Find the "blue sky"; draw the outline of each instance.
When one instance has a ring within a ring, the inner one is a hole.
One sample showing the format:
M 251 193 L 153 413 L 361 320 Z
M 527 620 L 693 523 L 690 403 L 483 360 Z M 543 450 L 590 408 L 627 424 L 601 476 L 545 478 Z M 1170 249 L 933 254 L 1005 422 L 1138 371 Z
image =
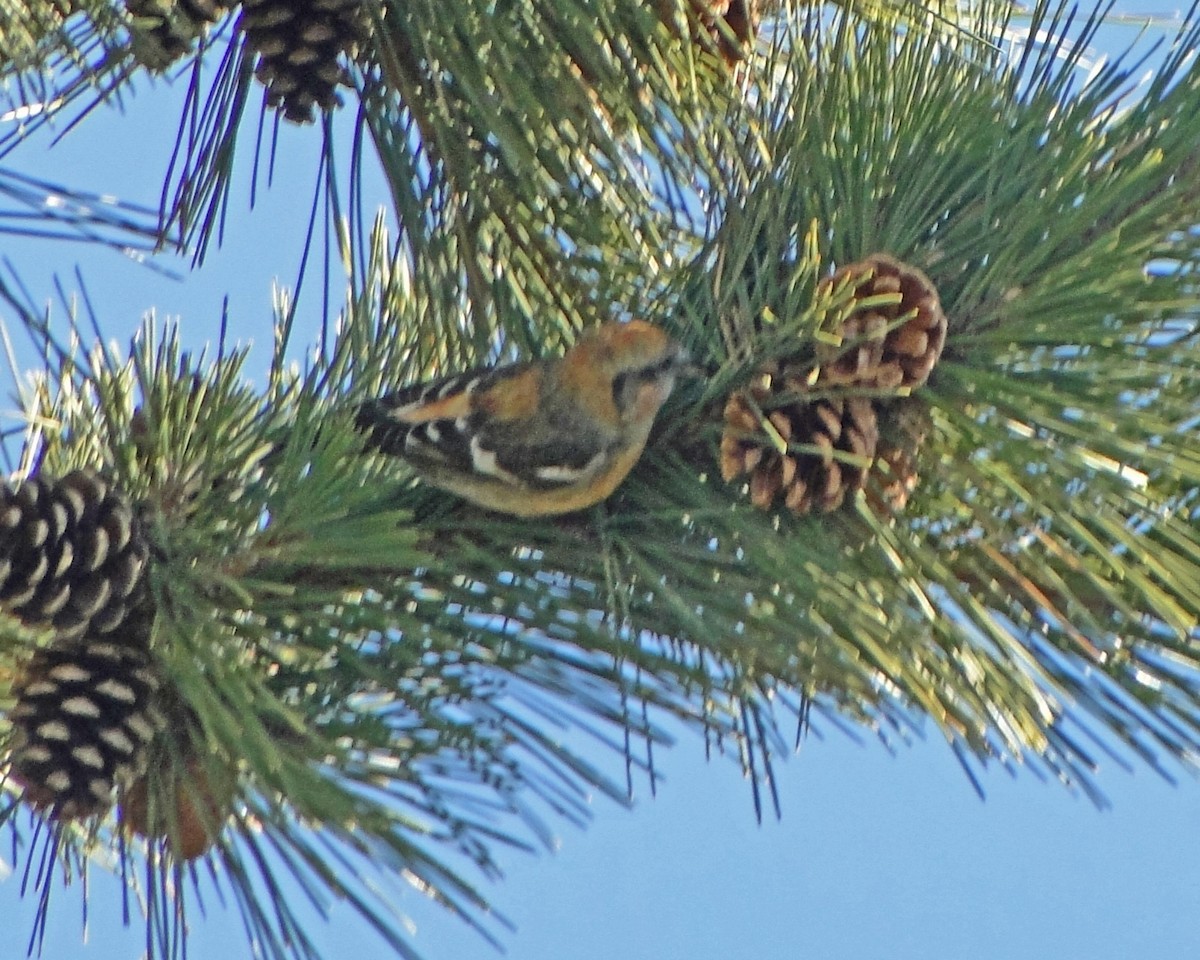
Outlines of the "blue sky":
M 1108 768 L 1101 778 L 1114 806 L 1104 812 L 1026 774 L 1014 780 L 999 771 L 984 777 L 987 801 L 978 800 L 944 745 L 926 742 L 891 757 L 878 746 L 858 747 L 836 733 L 826 742 L 810 738 L 799 754 L 780 767 L 783 820 L 754 821 L 749 787 L 728 759 L 705 763 L 701 743 L 690 737 L 658 757 L 667 781 L 653 800 L 640 791 L 631 813 L 601 799 L 587 831 L 563 827 L 557 855 L 506 855 L 507 880 L 492 889 L 496 906 L 519 926 L 503 938 L 515 960 L 750 960 L 758 957 L 1021 960 L 1109 960 L 1193 958 L 1200 936 L 1200 788 L 1192 781 L 1174 789 L 1144 769 L 1131 776 Z M 132 960 L 139 955 L 139 935 L 112 929 L 119 903 L 111 884 L 96 884 L 92 892 L 90 946 L 78 953 L 79 913 L 72 896 L 59 894 L 45 956 L 51 960 Z M 414 942 L 429 960 L 499 960 L 491 946 L 411 892 L 404 900 L 418 925 Z M 386 951 L 343 907 L 317 932 L 330 960 L 383 957 Z M 210 918 L 196 927 L 190 954 L 196 960 L 249 957 L 235 915 L 210 908 Z M 0 908 L 23 945 L 30 905 L 16 906 L 13 880 L 0 887 Z
M 731 759 L 705 761 L 701 741 L 685 734 L 676 748 L 656 755 L 665 780 L 653 800 L 640 783 L 632 813 L 598 799 L 593 826 L 582 832 L 563 825 L 556 856 L 504 855 L 508 879 L 488 892 L 520 929 L 501 938 L 517 960 L 683 960 L 748 960 L 759 957 L 1017 960 L 1194 957 L 1200 944 L 1200 784 L 1188 779 L 1175 789 L 1142 767 L 1129 775 L 1108 764 L 1098 779 L 1113 804 L 1106 812 L 1032 776 L 991 771 L 981 778 L 988 800 L 979 801 L 947 748 L 935 739 L 890 755 L 873 741 L 861 747 L 829 729 L 778 769 L 784 818 L 755 823 L 749 787 Z M 197 348 L 212 336 L 224 296 L 228 295 L 234 335 L 259 342 L 250 370 L 262 370 L 270 343 L 271 281 L 292 284 L 310 198 L 316 131 L 284 128 L 279 177 L 247 216 L 247 178 L 240 178 L 230 205 L 238 225 L 202 271 L 176 283 L 107 253 L 0 236 L 0 251 L 14 261 L 37 298 L 52 296 L 51 275 L 67 277 L 78 263 L 107 334 L 124 341 L 147 310 L 183 319 L 186 341 Z M 31 142 L 6 163 L 42 177 L 154 204 L 175 121 L 178 93 L 160 87 L 136 96 L 124 114 L 99 114 L 52 151 Z M 97 882 L 91 892 L 89 945 L 81 951 L 77 890 L 58 893 L 44 956 L 51 960 L 132 960 L 140 955 L 141 930 L 115 930 L 120 904 L 114 884 Z M 417 925 L 414 942 L 429 960 L 483 960 L 500 954 L 412 891 L 404 900 Z M 195 960 L 249 956 L 237 914 L 210 902 L 207 921 L 197 920 L 191 952 Z M 385 950 L 345 908 L 317 933 L 330 960 L 384 956 Z M 19 877 L 0 882 L 0 911 L 11 940 L 0 948 L 0 960 L 23 955 L 32 907 L 18 898 Z M 8 407 L 7 374 L 0 372 L 1 405 Z M 315 316 L 319 304 L 308 298 L 301 315 Z M 609 772 L 620 776 L 619 759 L 609 758 Z

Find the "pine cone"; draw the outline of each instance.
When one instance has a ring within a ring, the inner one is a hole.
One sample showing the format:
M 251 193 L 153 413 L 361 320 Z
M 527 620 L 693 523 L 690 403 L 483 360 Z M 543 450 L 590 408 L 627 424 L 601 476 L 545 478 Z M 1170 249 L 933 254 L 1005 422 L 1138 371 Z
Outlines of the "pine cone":
M 831 348 L 823 346 L 817 352 L 823 362 L 820 377 L 823 382 L 833 384 L 856 384 L 886 389 L 923 386 L 940 356 L 946 338 L 947 320 L 941 307 L 936 288 L 922 271 L 885 254 L 878 253 L 843 268 L 821 282 L 817 292 L 827 294 L 847 282 L 855 284 L 854 294 L 835 323 L 835 331 L 843 345 Z M 887 294 L 899 294 L 899 303 L 860 307 L 861 300 Z
M 162 839 L 177 858 L 192 861 L 211 848 L 232 810 L 236 784 L 236 772 L 231 765 L 220 763 L 201 753 L 204 742 L 198 718 L 173 687 L 167 686 L 159 695 L 159 705 L 168 722 L 148 751 L 148 768 L 121 793 L 120 823 L 131 833 L 151 840 Z
M 233 805 L 235 778 L 231 770 L 211 775 L 208 767 L 197 755 L 191 754 L 175 760 L 168 759 L 165 767 L 138 777 L 121 797 L 121 821 L 130 832 L 148 839 L 164 839 L 168 847 L 180 860 L 194 860 L 211 848 L 230 814 Z
M 879 447 L 866 492 L 867 502 L 877 515 L 886 517 L 904 508 L 919 481 L 919 452 L 931 428 L 929 412 L 925 404 L 913 398 L 909 398 L 887 409 L 881 418 Z
M 760 509 L 770 509 L 780 497 L 792 513 L 825 512 L 839 508 L 847 494 L 864 488 L 868 464 L 876 451 L 878 431 L 875 407 L 869 399 L 857 397 L 836 398 L 821 397 L 808 402 L 801 400 L 770 409 L 771 392 L 777 380 L 782 380 L 780 394 L 795 392 L 799 382 L 785 374 L 781 379 L 766 371 L 750 390 L 732 393 L 723 412 L 726 426 L 721 445 L 721 473 L 726 482 L 748 473 L 750 501 Z M 838 453 L 855 455 L 862 462 L 856 463 L 835 457 Z M 796 451 L 797 446 L 818 447 L 819 453 Z M 763 410 L 767 426 L 754 410 L 754 405 Z
M 267 103 L 272 108 L 282 107 L 286 119 L 300 123 L 313 122 L 315 106 L 328 111 L 341 103 L 336 87 L 349 82 L 339 59 L 361 38 L 363 30 L 362 0 L 243 0 L 243 10 L 237 26 L 245 32 L 247 46 L 258 54 L 255 76 L 267 89 Z
M 756 36 L 758 28 L 758 0 L 688 0 L 693 20 L 692 41 L 709 51 L 719 53 L 728 65 L 732 66 L 736 62 L 744 58 L 746 44 Z M 659 16 L 669 27 L 674 25 L 677 0 L 658 0 Z
M 148 651 L 139 646 L 126 646 L 87 637 L 81 641 L 39 649 L 13 684 L 16 703 L 10 713 L 13 735 L 9 764 L 12 781 L 24 788 L 23 800 L 55 819 L 68 820 L 105 812 L 111 803 L 113 788 L 139 774 L 144 767 L 147 746 L 163 722 L 154 702 L 158 684 Z
M 0 484 L 0 609 L 31 625 L 50 625 L 56 633 L 56 643 L 88 636 L 101 639 L 125 624 L 133 608 L 144 601 L 143 579 L 150 550 L 139 522 L 127 500 L 93 472 L 79 470 L 55 480 L 40 477 L 25 482 L 16 489 Z
M 225 13 L 224 4 L 215 0 L 125 0 L 126 9 L 133 19 L 132 34 L 133 49 L 138 61 L 153 71 L 161 71 L 191 51 L 197 39 Z

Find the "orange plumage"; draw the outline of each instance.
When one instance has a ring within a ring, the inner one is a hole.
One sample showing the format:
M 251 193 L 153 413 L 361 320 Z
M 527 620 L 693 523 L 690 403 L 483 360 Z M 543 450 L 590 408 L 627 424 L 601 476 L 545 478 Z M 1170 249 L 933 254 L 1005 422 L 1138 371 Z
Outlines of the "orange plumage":
M 605 324 L 583 336 L 563 357 L 480 369 L 404 388 L 359 408 L 358 424 L 378 449 L 406 459 L 423 479 L 485 508 L 519 516 L 553 515 L 585 508 L 608 498 L 640 458 L 654 420 L 688 362 L 686 352 L 661 329 L 644 321 Z

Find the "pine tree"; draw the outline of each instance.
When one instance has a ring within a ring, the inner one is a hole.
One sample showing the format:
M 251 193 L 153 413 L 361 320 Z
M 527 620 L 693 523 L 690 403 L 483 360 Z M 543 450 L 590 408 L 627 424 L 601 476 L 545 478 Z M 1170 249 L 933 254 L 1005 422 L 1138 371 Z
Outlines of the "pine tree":
M 352 138 L 375 149 L 391 190 L 390 228 L 359 192 L 326 182 L 331 236 L 348 275 L 342 315 L 295 370 L 294 316 L 283 310 L 264 388 L 231 343 L 202 358 L 186 354 L 175 330 L 145 323 L 125 353 L 97 345 L 78 323 L 62 334 L 14 283 L 4 290 L 47 362 L 23 400 L 27 424 L 0 503 L 0 699 L 9 829 L 70 874 L 86 859 L 146 863 L 147 946 L 154 956 L 181 956 L 186 908 L 210 881 L 231 895 L 265 956 L 312 956 L 302 921 L 273 891 L 278 874 L 353 904 L 404 957 L 415 955 L 379 880 L 412 882 L 490 936 L 479 878 L 494 877 L 496 845 L 547 841 L 547 815 L 584 820 L 587 789 L 623 799 L 627 789 L 556 738 L 561 723 L 622 745 L 632 770 L 675 717 L 730 749 L 775 803 L 772 765 L 793 725 L 852 723 L 878 731 L 936 728 L 965 765 L 1030 766 L 1095 797 L 1094 752 L 1134 755 L 1156 769 L 1193 768 L 1200 746 L 1197 398 L 1200 394 L 1194 227 L 1199 222 L 1200 20 L 1186 19 L 1144 89 L 1130 93 L 1137 64 L 1122 60 L 1082 73 L 1101 13 L 1074 24 L 1065 7 L 1040 6 L 1021 23 L 988 7 L 962 24 L 890 12 L 607 0 L 212 4 L 41 0 L 0 23 L 0 58 L 13 108 L 86 123 L 98 88 L 113 95 L 145 71 L 182 70 L 191 91 L 154 236 L 203 260 L 229 201 L 232 151 L 261 116 L 300 123 L 318 116 L 331 165 L 339 154 L 331 110 L 356 110 Z M 670 328 L 708 375 L 674 394 L 637 469 L 605 505 L 549 523 L 491 516 L 417 483 L 401 462 L 369 451 L 353 426 L 355 405 L 397 386 L 500 357 L 552 355 L 597 321 L 638 316 Z M 142 210 L 83 224 L 91 233 L 148 235 Z M 116 584 L 132 600 L 101 621 L 123 647 L 91 630 Z M 124 548 L 96 549 L 98 535 L 139 546 L 136 577 Z M 96 477 L 104 493 L 72 500 L 80 476 Z M 105 718 L 98 739 L 78 740 L 93 712 Z M 190 867 L 199 856 L 221 867 L 212 882 Z M 131 516 L 124 531 L 110 489 Z

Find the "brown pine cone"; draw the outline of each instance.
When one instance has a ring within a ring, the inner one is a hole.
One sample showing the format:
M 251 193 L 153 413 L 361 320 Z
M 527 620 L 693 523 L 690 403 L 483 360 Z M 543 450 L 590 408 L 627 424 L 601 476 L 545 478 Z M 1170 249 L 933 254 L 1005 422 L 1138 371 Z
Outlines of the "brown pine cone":
M 131 31 L 133 52 L 139 61 L 150 70 L 161 71 L 191 51 L 197 39 L 225 13 L 225 5 L 217 0 L 125 0 L 125 6 L 133 21 Z
M 724 411 L 726 428 L 721 441 L 720 462 L 722 476 L 727 482 L 748 474 L 750 502 L 762 509 L 771 509 L 779 499 L 795 514 L 838 509 L 847 495 L 863 488 L 878 440 L 877 418 L 872 400 L 858 397 L 835 398 L 821 397 L 808 401 L 796 401 L 768 410 L 771 388 L 778 379 L 781 387 L 790 392 L 797 385 L 786 376 L 776 379 L 765 373 L 751 389 L 731 394 Z M 836 454 L 852 455 L 858 462 L 842 458 Z M 805 451 L 797 447 L 817 448 Z
M 231 770 L 212 775 L 201 757 L 191 754 L 173 761 L 169 760 L 163 768 L 140 775 L 123 794 L 121 801 L 121 822 L 131 833 L 150 839 L 163 839 L 171 851 L 181 860 L 192 860 L 204 854 L 213 846 L 231 812 L 236 780 Z
M 706 51 L 718 53 L 729 66 L 744 58 L 747 46 L 757 34 L 759 21 L 758 0 L 687 0 L 693 28 L 691 40 Z M 659 17 L 669 26 L 674 26 L 678 0 L 658 0 Z
M 866 491 L 867 502 L 878 516 L 886 517 L 905 508 L 919 481 L 919 454 L 932 426 L 928 408 L 917 398 L 907 398 L 888 408 L 880 418 L 880 438 L 877 455 Z
M 339 60 L 362 38 L 365 22 L 362 15 L 363 0 L 242 0 L 243 9 L 237 27 L 245 32 L 247 46 L 258 54 L 254 76 L 267 88 L 267 102 L 271 108 L 282 108 L 285 118 L 298 123 L 313 122 L 315 109 L 329 110 L 341 104 L 336 87 L 349 83 L 347 75 Z
M 841 269 L 819 283 L 818 292 L 827 296 L 847 281 L 855 286 L 853 295 L 834 322 L 834 333 L 841 339 L 841 346 L 821 346 L 817 354 L 824 360 L 819 378 L 825 383 L 856 384 L 885 389 L 918 387 L 926 382 L 943 349 L 948 325 L 935 286 L 923 272 L 886 254 L 877 253 Z M 886 295 L 898 295 L 898 302 L 861 306 L 863 300 Z

